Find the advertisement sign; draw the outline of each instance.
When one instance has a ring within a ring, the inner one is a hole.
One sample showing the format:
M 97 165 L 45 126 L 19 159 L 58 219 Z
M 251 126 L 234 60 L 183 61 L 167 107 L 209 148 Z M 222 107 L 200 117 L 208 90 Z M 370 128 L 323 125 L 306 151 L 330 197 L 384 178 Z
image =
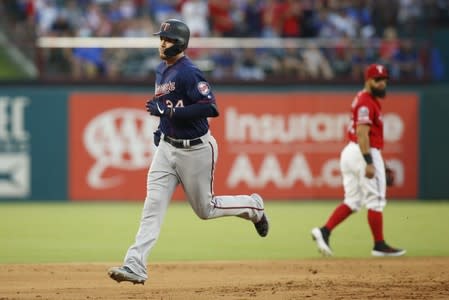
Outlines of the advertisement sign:
M 349 123 L 350 105 L 355 93 L 290 93 L 277 94 L 263 93 L 216 93 L 221 117 L 211 119 L 211 129 L 219 145 L 219 155 L 215 176 L 215 193 L 219 195 L 260 193 L 267 199 L 316 199 L 343 198 L 343 193 L 339 168 L 339 155 L 346 142 L 346 130 Z M 147 94 L 74 93 L 69 99 L 70 129 L 69 195 L 72 200 L 140 200 L 145 198 L 146 176 L 154 150 L 152 133 L 158 125 L 158 118 L 149 116 L 144 107 Z M 396 173 L 397 185 L 388 190 L 388 198 L 415 198 L 417 194 L 418 101 L 416 93 L 391 93 L 383 104 L 386 147 L 383 153 L 385 159 Z M 174 199 L 184 199 L 183 191 L 179 190 L 174 194 Z
M 212 127 L 221 149 L 217 168 L 216 193 L 249 193 L 256 191 L 270 199 L 305 199 L 328 198 L 341 199 L 343 195 L 342 183 L 339 167 L 339 155 L 347 140 L 346 131 L 349 124 L 351 102 L 357 93 L 324 93 L 246 94 L 223 94 L 219 96 L 220 102 L 221 119 L 214 119 Z M 383 156 L 387 163 L 396 173 L 396 186 L 388 189 L 388 198 L 413 198 L 417 196 L 418 119 L 418 100 L 416 94 L 406 93 L 391 93 L 386 101 L 382 101 L 383 111 L 385 146 Z
M 30 99 L 23 96 L 0 96 L 0 198 L 25 198 L 30 196 L 31 188 L 31 184 L 30 180 L 31 176 L 30 139 L 30 134 L 27 129 L 25 123 L 25 112 L 29 109 Z
M 47 200 L 67 201 L 67 94 L 63 91 L 55 92 L 47 89 L 33 88 L 3 88 L 0 93 L 0 199 L 7 200 Z
M 118 94 L 84 94 L 73 93 L 69 99 L 70 128 L 69 167 L 70 176 L 69 195 L 72 200 L 128 200 L 145 199 L 146 176 L 155 148 L 153 144 L 153 131 L 157 128 L 158 119 L 149 115 L 145 109 L 146 95 Z

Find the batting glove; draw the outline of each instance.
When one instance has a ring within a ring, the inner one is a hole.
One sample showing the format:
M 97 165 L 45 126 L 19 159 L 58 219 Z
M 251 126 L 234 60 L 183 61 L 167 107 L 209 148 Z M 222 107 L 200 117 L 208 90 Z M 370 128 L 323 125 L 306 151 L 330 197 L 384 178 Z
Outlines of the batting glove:
M 151 115 L 158 116 L 167 116 L 171 117 L 172 113 L 172 109 L 168 107 L 164 104 L 154 99 L 152 100 L 148 100 L 146 104 L 146 108 L 148 112 L 150 112 Z

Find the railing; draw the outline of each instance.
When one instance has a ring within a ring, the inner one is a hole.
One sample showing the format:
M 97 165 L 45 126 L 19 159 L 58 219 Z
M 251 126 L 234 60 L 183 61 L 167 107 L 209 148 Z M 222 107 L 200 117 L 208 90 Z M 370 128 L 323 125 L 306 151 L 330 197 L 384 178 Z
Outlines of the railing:
M 392 80 L 403 82 L 427 82 L 432 79 L 431 49 L 428 44 L 410 40 L 396 40 L 390 41 L 378 39 L 360 40 L 351 40 L 342 38 L 330 39 L 259 38 L 191 38 L 186 52 L 208 76 L 211 81 L 236 83 L 244 81 L 255 83 L 259 82 L 290 83 L 307 81 L 312 82 L 359 82 L 363 77 L 363 69 L 367 64 L 375 62 L 386 64 L 390 70 Z M 44 79 L 75 80 L 125 80 L 139 81 L 153 78 L 155 68 L 160 61 L 158 53 L 159 39 L 155 37 L 147 38 L 124 38 L 118 37 L 96 38 L 41 37 L 37 39 L 39 76 Z

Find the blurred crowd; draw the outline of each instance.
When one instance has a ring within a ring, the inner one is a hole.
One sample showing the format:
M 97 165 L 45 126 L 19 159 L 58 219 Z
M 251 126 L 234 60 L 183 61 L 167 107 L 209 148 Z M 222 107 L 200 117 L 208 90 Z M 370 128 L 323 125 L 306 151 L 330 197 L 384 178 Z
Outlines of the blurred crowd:
M 301 79 L 331 80 L 335 78 L 360 79 L 365 65 L 374 62 L 380 62 L 388 65 L 394 79 L 416 79 L 435 77 L 433 66 L 439 58 L 430 43 L 426 41 L 427 29 L 435 25 L 447 25 L 449 18 L 449 1 L 437 0 L 208 0 L 6 0 L 0 2 L 0 11 L 10 19 L 12 40 L 25 36 L 27 40 L 45 36 L 64 37 L 68 36 L 89 37 L 150 37 L 157 31 L 161 22 L 169 18 L 177 18 L 187 23 L 191 30 L 192 37 L 222 37 L 307 38 L 309 42 L 300 47 L 221 49 L 188 49 L 187 53 L 207 72 L 215 79 L 232 78 L 248 80 L 262 80 L 271 76 L 285 76 Z M 43 74 L 58 76 L 64 74 L 73 78 L 144 78 L 153 72 L 159 60 L 156 49 L 135 49 L 78 48 L 74 49 L 43 49 L 34 58 Z M 333 40 L 332 46 L 323 46 L 322 40 Z

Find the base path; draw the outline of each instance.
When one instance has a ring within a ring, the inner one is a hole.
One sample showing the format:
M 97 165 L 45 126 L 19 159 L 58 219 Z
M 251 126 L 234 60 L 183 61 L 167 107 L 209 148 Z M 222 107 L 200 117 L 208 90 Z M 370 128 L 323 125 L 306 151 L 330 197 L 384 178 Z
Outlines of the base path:
M 25 299 L 78 299 L 102 299 L 106 300 L 119 299 L 171 299 L 197 299 L 201 300 L 226 299 L 387 299 L 449 299 L 449 257 L 415 258 L 401 257 L 399 258 L 372 258 L 364 259 L 334 258 L 270 261 L 181 262 L 168 262 L 154 263 L 150 265 L 149 280 L 142 286 L 125 282 L 117 283 L 107 276 L 107 269 L 117 263 L 26 264 L 0 264 L 0 300 Z

